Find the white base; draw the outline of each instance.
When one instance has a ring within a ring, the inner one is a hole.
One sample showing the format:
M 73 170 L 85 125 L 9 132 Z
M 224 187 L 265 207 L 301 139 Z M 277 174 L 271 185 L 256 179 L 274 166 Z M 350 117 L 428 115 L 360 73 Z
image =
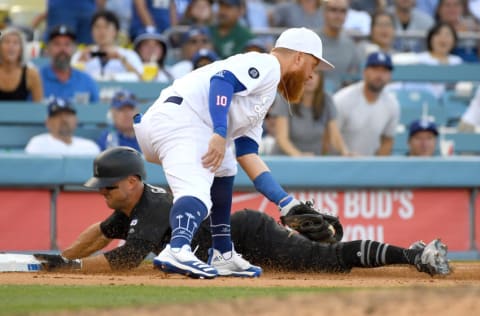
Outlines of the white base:
M 0 253 L 0 272 L 33 272 L 41 270 L 41 263 L 32 255 L 24 254 L 4 253 Z

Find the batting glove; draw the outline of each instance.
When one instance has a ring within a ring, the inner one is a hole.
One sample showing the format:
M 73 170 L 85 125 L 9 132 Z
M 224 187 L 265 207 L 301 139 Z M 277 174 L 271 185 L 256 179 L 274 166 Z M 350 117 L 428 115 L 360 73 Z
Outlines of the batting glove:
M 34 254 L 35 258 L 40 261 L 43 269 L 48 271 L 67 270 L 80 270 L 82 264 L 80 259 L 76 259 L 72 260 L 66 258 L 60 255 L 42 254 Z

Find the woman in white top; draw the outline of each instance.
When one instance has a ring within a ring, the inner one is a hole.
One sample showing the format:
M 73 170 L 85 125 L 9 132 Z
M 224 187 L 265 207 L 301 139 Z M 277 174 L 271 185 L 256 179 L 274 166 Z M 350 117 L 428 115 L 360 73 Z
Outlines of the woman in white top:
M 436 65 L 457 65 L 462 63 L 462 59 L 456 55 L 452 55 L 451 52 L 455 46 L 458 38 L 455 29 L 450 25 L 446 23 L 438 23 L 429 30 L 426 41 L 428 51 L 418 53 L 417 58 L 417 63 L 435 66 Z M 435 97 L 440 98 L 444 92 L 446 88 L 445 84 L 409 84 L 409 88 L 418 88 L 425 89 L 432 93 Z
M 110 11 L 98 11 L 92 18 L 91 26 L 93 39 L 96 45 L 86 47 L 81 50 L 76 52 L 72 58 L 72 64 L 82 69 L 93 77 L 98 80 L 139 80 L 143 73 L 143 65 L 139 57 L 135 51 L 119 47 L 116 43 L 117 36 L 119 31 L 119 23 L 118 19 L 114 13 Z

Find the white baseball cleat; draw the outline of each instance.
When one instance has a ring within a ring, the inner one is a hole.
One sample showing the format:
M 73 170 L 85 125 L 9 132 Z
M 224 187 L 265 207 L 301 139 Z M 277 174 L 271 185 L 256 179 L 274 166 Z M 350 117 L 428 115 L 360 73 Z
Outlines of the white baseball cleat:
M 236 252 L 232 243 L 232 250 L 228 252 L 222 253 L 215 249 L 211 248 L 209 250 L 209 257 L 207 262 L 218 271 L 218 276 L 250 277 L 259 277 L 262 273 L 262 268 L 251 264 L 246 260 L 242 258 L 242 256 Z
M 161 253 L 153 259 L 154 266 L 163 271 L 169 273 L 178 273 L 194 278 L 201 278 L 210 279 L 216 277 L 218 273 L 216 269 L 200 260 L 193 254 L 189 245 L 185 245 L 180 248 L 171 248 L 169 243 Z
M 440 241 L 440 239 L 435 239 L 427 245 L 422 241 L 414 243 L 410 247 L 410 249 L 423 249 L 422 253 L 418 255 L 415 259 L 415 265 L 418 271 L 427 273 L 431 275 L 446 275 L 450 274 L 451 270 L 447 256 L 447 246 Z

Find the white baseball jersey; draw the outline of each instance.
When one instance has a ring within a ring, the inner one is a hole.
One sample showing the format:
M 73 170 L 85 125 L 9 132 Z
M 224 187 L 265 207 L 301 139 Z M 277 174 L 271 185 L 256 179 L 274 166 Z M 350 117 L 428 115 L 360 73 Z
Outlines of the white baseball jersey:
M 261 140 L 263 119 L 275 99 L 277 88 L 280 78 L 280 64 L 275 56 L 253 52 L 245 54 L 239 54 L 218 62 L 200 68 L 173 82 L 173 89 L 176 95 L 183 97 L 186 104 L 207 124 L 213 129 L 209 111 L 209 98 L 210 78 L 222 70 L 230 71 L 245 86 L 246 90 L 234 94 L 229 110 L 227 139 L 234 139 L 244 135 L 253 139 L 259 144 Z
M 259 144 L 261 140 L 263 119 L 274 100 L 280 78 L 280 64 L 274 55 L 253 53 L 234 55 L 226 60 L 216 62 L 198 69 L 175 81 L 173 85 L 163 90 L 157 100 L 143 116 L 140 122 L 134 124 L 136 136 L 143 153 L 148 161 L 162 164 L 168 182 L 174 196 L 174 201 L 183 196 L 196 196 L 210 209 L 211 205 L 210 190 L 214 177 L 234 176 L 237 171 L 235 157 L 231 146 L 234 139 L 243 136 L 248 136 Z M 208 150 L 208 143 L 214 131 L 209 109 L 209 99 L 210 79 L 216 74 L 226 70 L 231 72 L 246 89 L 233 94 L 228 114 L 227 149 L 221 166 L 214 174 L 202 165 L 201 158 Z M 181 104 L 164 101 L 173 96 L 182 98 Z

